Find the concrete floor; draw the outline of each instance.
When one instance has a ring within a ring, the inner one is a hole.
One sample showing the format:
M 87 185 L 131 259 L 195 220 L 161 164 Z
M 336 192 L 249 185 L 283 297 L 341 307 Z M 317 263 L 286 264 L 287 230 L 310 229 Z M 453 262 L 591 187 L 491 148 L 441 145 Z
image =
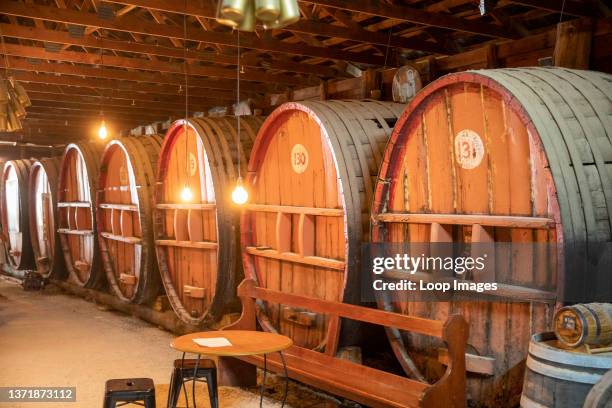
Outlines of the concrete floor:
M 19 286 L 0 277 L 0 386 L 76 386 L 77 403 L 0 403 L 0 408 L 9 407 L 95 408 L 101 407 L 105 381 L 110 378 L 149 377 L 155 381 L 158 407 L 165 406 L 167 391 L 172 361 L 180 356 L 169 347 L 173 335 L 136 318 L 117 313 L 79 298 L 67 295 L 50 286 L 41 292 L 26 292 Z M 245 408 L 259 406 L 259 397 L 255 390 L 220 387 L 220 406 Z M 325 406 L 310 397 L 303 397 L 292 392 L 291 406 Z M 207 395 L 202 387 L 197 407 L 208 407 Z M 281 406 L 275 401 L 266 399 L 265 407 Z

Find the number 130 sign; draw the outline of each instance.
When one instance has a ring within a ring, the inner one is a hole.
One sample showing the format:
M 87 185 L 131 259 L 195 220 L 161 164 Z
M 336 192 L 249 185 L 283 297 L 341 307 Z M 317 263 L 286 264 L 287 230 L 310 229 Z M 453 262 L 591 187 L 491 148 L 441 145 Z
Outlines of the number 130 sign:
M 473 169 L 479 166 L 484 156 L 484 145 L 479 135 L 472 130 L 466 129 L 459 132 L 455 137 L 454 146 L 456 161 L 463 169 Z
M 308 166 L 309 161 L 309 157 L 308 152 L 304 146 L 300 144 L 293 145 L 291 152 L 291 158 L 290 156 L 291 164 L 293 169 L 296 173 L 300 174 L 304 173 Z

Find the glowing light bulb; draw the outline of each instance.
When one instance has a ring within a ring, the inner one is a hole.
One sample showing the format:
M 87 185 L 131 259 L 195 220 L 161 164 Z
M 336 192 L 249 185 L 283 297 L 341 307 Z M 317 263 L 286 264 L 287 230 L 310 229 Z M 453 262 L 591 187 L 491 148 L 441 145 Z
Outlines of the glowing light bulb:
M 193 197 L 193 193 L 190 187 L 189 186 L 185 186 L 181 192 L 180 196 L 182 201 L 187 202 L 191 201 Z
M 105 125 L 105 121 L 103 119 L 100 126 L 100 127 L 98 130 L 98 137 L 101 139 L 106 139 L 108 135 L 107 129 Z
M 241 205 L 245 204 L 248 200 L 248 194 L 247 190 L 243 187 L 241 178 L 238 178 L 236 186 L 232 193 L 232 200 L 235 204 L 240 205 Z

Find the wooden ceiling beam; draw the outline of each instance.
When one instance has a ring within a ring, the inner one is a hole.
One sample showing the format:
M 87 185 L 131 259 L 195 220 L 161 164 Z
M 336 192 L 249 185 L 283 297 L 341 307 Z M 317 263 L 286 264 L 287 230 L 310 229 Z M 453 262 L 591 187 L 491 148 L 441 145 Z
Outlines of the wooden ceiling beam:
M 103 110 L 99 107 L 79 106 L 70 105 L 65 106 L 69 104 L 47 101 L 37 101 L 32 106 L 27 108 L 27 117 L 34 117 L 31 115 L 39 115 L 43 114 L 55 116 L 53 118 L 58 120 L 71 119 L 81 119 L 88 118 L 91 120 L 99 120 L 102 112 L 105 118 L 110 118 L 128 121 L 132 120 L 143 121 L 164 121 L 170 118 L 184 117 L 184 111 L 173 113 L 165 112 L 159 114 L 129 111 L 124 111 L 111 106 L 105 106 Z
M 235 65 L 237 61 L 235 56 L 203 51 L 187 50 L 137 42 L 129 42 L 89 36 L 78 39 L 70 36 L 68 32 L 63 31 L 42 29 L 34 27 L 10 24 L 0 24 L 0 28 L 5 37 L 38 41 L 46 41 L 56 43 L 86 47 L 141 54 L 149 56 L 153 55 L 171 58 L 182 58 L 186 56 L 188 60 L 211 62 L 217 64 Z M 285 70 L 297 73 L 311 74 L 326 77 L 333 77 L 337 75 L 337 71 L 330 67 L 284 61 L 268 60 L 266 65 L 271 69 Z M 242 65 L 249 67 L 262 67 L 261 59 L 253 56 L 243 56 L 240 61 Z
M 128 15 L 120 19 L 108 20 L 99 19 L 95 14 L 66 9 L 36 5 L 27 5 L 23 3 L 12 1 L 1 1 L 0 6 L 0 14 L 10 15 L 52 21 L 61 23 L 83 25 L 89 27 L 102 28 L 110 30 L 142 34 L 166 38 L 182 39 L 184 35 L 182 27 L 145 22 Z M 290 44 L 282 41 L 271 39 L 260 39 L 255 36 L 248 36 L 243 35 L 241 39 L 241 47 L 255 49 L 262 51 L 348 61 L 383 66 L 385 61 L 383 57 L 365 53 L 355 53 L 333 48 L 307 46 L 303 44 Z M 188 27 L 187 36 L 189 40 L 236 47 L 236 34 L 208 31 Z M 149 0 L 143 7 L 154 9 L 157 7 L 148 7 Z
M 562 1 L 556 0 L 508 0 L 508 2 L 532 8 L 558 13 L 560 13 L 562 9 L 564 14 L 581 17 L 593 17 L 597 16 L 597 10 L 592 3 L 586 1 L 566 0 Z
M 436 27 L 486 36 L 496 38 L 514 39 L 518 36 L 507 28 L 494 24 L 468 20 L 450 15 L 439 13 L 434 13 L 424 10 L 407 6 L 393 5 L 386 4 L 380 1 L 364 0 L 353 0 L 349 1 L 341 0 L 304 0 L 306 2 L 343 10 L 368 14 L 386 18 L 404 21 L 417 24 Z
M 105 105 L 99 106 L 60 101 L 36 101 L 32 106 L 27 108 L 27 112 L 34 111 L 43 108 L 66 111 L 91 112 L 94 116 L 98 115 L 101 111 L 105 113 L 113 113 L 120 116 L 144 118 L 150 117 L 153 120 L 160 117 L 165 118 L 172 116 L 172 113 L 165 110 L 154 109 L 142 110 L 127 109 L 124 107 L 120 107 Z M 184 109 L 173 112 L 184 116 Z M 192 109 L 189 113 L 193 113 Z
M 386 34 L 372 32 L 370 36 L 363 35 L 360 31 L 353 28 L 347 28 L 325 24 L 307 20 L 303 20 L 282 29 L 291 32 L 300 32 L 306 34 L 334 37 L 377 45 L 387 45 L 388 41 Z M 216 8 L 213 2 L 188 2 L 186 9 L 183 3 L 174 1 L 162 0 L 107 0 L 109 1 L 126 5 L 136 5 L 139 7 L 167 12 L 192 15 L 201 18 L 214 19 L 216 16 Z M 434 43 L 415 39 L 403 38 L 399 36 L 392 36 L 391 41 L 394 47 L 443 54 L 447 54 L 449 51 Z
M 162 74 L 154 74 L 147 72 L 133 72 L 108 68 L 104 69 L 64 64 L 40 62 L 34 64 L 24 59 L 13 57 L 8 57 L 9 69 L 15 71 L 25 71 L 67 75 L 82 78 L 72 78 L 75 85 L 83 86 L 87 83 L 91 83 L 93 78 L 102 78 L 113 81 L 106 81 L 106 88 L 133 89 L 143 89 L 142 86 L 125 86 L 120 82 L 114 81 L 130 81 L 153 84 L 174 85 L 174 94 L 179 94 L 179 90 L 184 88 L 184 77 L 176 75 Z M 235 92 L 236 85 L 235 81 L 222 79 L 189 78 L 189 88 L 200 88 L 196 93 L 211 90 L 226 90 Z M 287 87 L 276 85 L 270 85 L 245 82 L 240 85 L 244 95 L 256 94 L 279 90 L 286 90 Z M 5 59 L 0 57 L 0 67 L 5 67 Z M 156 88 L 152 86 L 149 91 L 145 88 L 144 92 L 150 92 L 155 93 Z M 100 81 L 95 87 L 103 87 L 104 82 Z
M 26 89 L 29 97 L 33 101 L 47 101 L 74 102 L 82 104 L 85 106 L 99 106 L 102 102 L 105 106 L 122 107 L 128 110 L 132 110 L 136 111 L 153 109 L 170 113 L 175 113 L 184 112 L 185 108 L 185 103 L 176 103 L 172 104 L 160 102 L 148 102 L 132 100 L 110 98 L 108 97 L 71 95 L 31 91 L 27 86 Z M 205 111 L 219 102 L 211 99 L 206 105 L 190 103 L 189 106 L 193 111 Z
M 74 98 L 90 98 L 91 100 L 103 98 L 110 100 L 132 104 L 138 102 L 148 104 L 159 104 L 159 105 L 176 107 L 184 109 L 185 103 L 184 96 L 174 94 L 170 95 L 135 92 L 123 91 L 115 89 L 91 88 L 70 85 L 68 86 L 61 86 L 63 85 L 20 81 L 27 92 L 35 92 L 40 94 L 59 95 Z M 189 104 L 195 107 L 205 106 L 210 103 L 215 105 L 226 104 L 235 101 L 235 95 L 226 97 L 221 100 L 220 98 L 192 96 L 189 97 Z
M 108 55 L 102 56 L 98 53 L 92 53 L 69 51 L 50 52 L 41 47 L 36 47 L 11 44 L 5 44 L 3 49 L 8 55 L 45 60 L 61 61 L 75 63 L 111 67 L 142 70 L 175 74 L 184 74 L 185 65 L 159 61 L 148 61 L 141 58 L 131 58 Z M 260 70 L 246 69 L 240 73 L 241 80 L 297 86 L 310 86 L 317 85 L 320 81 L 280 74 L 272 74 Z M 237 74 L 235 69 L 220 68 L 215 66 L 204 66 L 188 64 L 186 68 L 188 75 L 229 79 L 235 79 Z
M 435 42 L 421 40 L 414 38 L 405 38 L 381 32 L 369 31 L 362 28 L 345 28 L 340 26 L 309 20 L 300 20 L 290 26 L 293 33 L 313 34 L 353 41 L 376 45 L 385 47 L 388 46 L 395 48 L 409 49 L 444 55 L 450 54 L 449 49 Z

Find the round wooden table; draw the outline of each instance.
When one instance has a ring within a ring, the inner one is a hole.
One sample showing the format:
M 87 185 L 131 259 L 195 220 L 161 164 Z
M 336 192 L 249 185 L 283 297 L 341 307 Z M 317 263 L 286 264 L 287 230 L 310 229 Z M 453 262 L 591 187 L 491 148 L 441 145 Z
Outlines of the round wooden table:
M 266 332 L 239 330 L 228 330 L 224 331 L 212 331 L 192 333 L 174 338 L 171 344 L 172 348 L 183 353 L 183 360 L 186 353 L 195 354 L 198 356 L 194 370 L 193 387 L 192 391 L 193 395 L 193 406 L 196 408 L 195 389 L 196 375 L 201 355 L 224 357 L 235 357 L 253 355 L 263 355 L 264 359 L 263 378 L 261 386 L 260 405 L 262 405 L 267 368 L 267 354 L 278 352 L 282 361 L 285 377 L 285 388 L 282 406 L 284 406 L 287 397 L 288 387 L 288 375 L 286 365 L 282 351 L 290 347 L 294 343 L 291 339 L 285 336 L 278 334 Z M 219 347 L 214 347 L 200 346 L 193 339 L 210 339 L 212 338 L 224 338 L 228 340 L 231 345 Z M 185 399 L 187 397 L 185 389 Z

